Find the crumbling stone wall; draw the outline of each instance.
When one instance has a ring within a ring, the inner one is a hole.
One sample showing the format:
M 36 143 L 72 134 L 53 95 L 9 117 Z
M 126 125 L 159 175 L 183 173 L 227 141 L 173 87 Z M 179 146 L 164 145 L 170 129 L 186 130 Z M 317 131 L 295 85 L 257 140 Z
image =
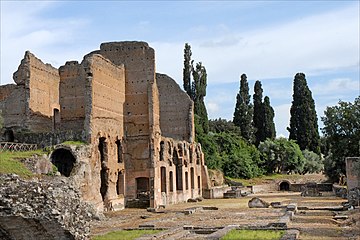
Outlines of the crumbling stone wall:
M 155 76 L 155 57 L 154 50 L 144 42 L 110 42 L 110 43 L 101 43 L 100 50 L 95 52 L 102 55 L 117 65 L 125 65 L 125 83 L 126 95 L 124 121 L 126 144 L 126 148 L 124 153 L 126 170 L 126 186 L 125 193 L 127 198 L 137 198 L 139 192 L 150 191 L 154 191 L 154 179 L 156 178 L 154 168 L 154 164 L 157 153 L 153 147 L 159 145 L 160 128 L 158 93 Z
M 0 238 L 3 239 L 82 239 L 88 239 L 90 234 L 90 221 L 98 215 L 89 204 L 84 203 L 78 190 L 68 181 L 70 180 L 63 177 L 54 178 L 50 181 L 45 179 L 32 179 L 27 181 L 19 178 L 17 175 L 0 175 L 0 196 L 0 206 L 2 210 L 0 213 Z
M 206 171 L 204 164 L 204 160 L 200 145 L 193 142 L 192 143 L 185 141 L 177 140 L 170 138 L 162 137 L 161 140 L 159 150 L 159 158 L 156 164 L 155 172 L 159 176 L 155 181 L 156 191 L 155 198 L 157 205 L 164 205 L 177 203 L 185 201 L 191 198 L 197 198 L 202 196 L 203 182 L 207 182 L 208 176 L 203 176 L 203 171 Z
M 360 159 L 359 157 L 347 157 L 346 160 L 346 172 L 347 184 L 348 190 L 350 190 L 354 188 L 360 188 L 360 173 L 355 170 L 355 163 L 358 163 L 359 165 Z
M 59 114 L 60 114 L 60 121 L 55 125 L 58 125 L 57 129 L 65 130 L 80 129 L 84 129 L 85 111 L 85 81 L 86 79 L 85 74 L 84 67 L 76 61 L 69 61 L 63 66 L 59 68 L 60 79 L 59 94 L 59 103 L 61 107 Z
M 202 195 L 202 189 L 209 188 L 209 179 L 201 147 L 194 142 L 193 102 L 189 98 L 169 76 L 155 73 L 155 52 L 146 42 L 112 42 L 101 44 L 100 49 L 85 56 L 81 64 L 75 61 L 69 61 L 58 70 L 42 62 L 28 51 L 14 76 L 16 86 L 5 100 L 13 113 L 5 115 L 6 127 L 22 126 L 24 122 L 27 133 L 14 133 L 20 140 L 35 142 L 44 145 L 58 143 L 64 140 L 81 140 L 90 144 L 89 156 L 79 159 L 74 154 L 76 165 L 80 161 L 82 167 L 64 172 L 65 176 L 76 177 L 86 200 L 94 203 L 100 211 L 104 206 L 106 210 L 121 209 L 129 201 L 144 197 L 151 207 L 185 201 Z M 67 169 L 66 163 L 63 167 Z
M 180 140 L 185 140 L 191 142 L 194 140 L 194 124 L 193 120 L 194 118 L 193 103 L 186 93 L 180 89 L 179 85 L 173 79 L 166 75 L 157 73 L 156 78 L 159 91 L 160 113 L 160 124 L 161 128 L 162 136 L 168 137 Z
M 6 127 L 24 128 L 34 132 L 38 132 L 53 131 L 53 121 L 54 109 L 59 109 L 59 83 L 60 79 L 58 70 L 49 64 L 45 64 L 28 51 L 26 51 L 18 70 L 14 73 L 13 78 L 17 86 L 12 92 L 6 100 L 4 108 L 5 110 L 3 114 Z
M 124 119 L 125 89 L 125 70 L 123 65 L 116 66 L 110 61 L 98 54 L 91 54 L 86 56 L 82 64 L 85 70 L 86 77 L 86 95 L 87 111 L 85 123 L 88 127 L 85 128 L 89 131 L 90 142 L 92 146 L 92 165 L 95 170 L 93 178 L 99 179 L 99 184 L 97 189 L 101 189 L 97 193 L 104 202 L 107 209 L 120 209 L 124 207 L 124 188 L 125 184 L 124 177 L 125 176 L 123 156 Z

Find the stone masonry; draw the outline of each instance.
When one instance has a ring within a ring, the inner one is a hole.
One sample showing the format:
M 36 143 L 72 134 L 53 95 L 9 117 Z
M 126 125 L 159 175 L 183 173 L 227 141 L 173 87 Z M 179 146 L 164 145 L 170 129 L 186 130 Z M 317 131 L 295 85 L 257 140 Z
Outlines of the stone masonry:
M 87 152 L 80 157 L 69 148 L 58 146 L 50 157 L 62 175 L 76 179 L 81 189 L 84 200 L 93 203 L 98 210 L 106 210 L 121 209 L 137 199 L 147 199 L 148 207 L 154 207 L 186 201 L 191 198 L 201 197 L 203 189 L 209 189 L 209 178 L 201 146 L 194 141 L 194 119 L 193 102 L 171 77 L 155 72 L 155 51 L 146 42 L 110 42 L 101 44 L 100 49 L 87 54 L 80 63 L 76 61 L 69 61 L 58 69 L 46 64 L 27 51 L 18 69 L 14 74 L 15 85 L 0 86 L 0 106 L 4 120 L 4 141 L 23 141 L 45 145 L 57 144 L 69 140 L 81 140 L 88 144 Z M 76 167 L 80 162 L 83 168 Z

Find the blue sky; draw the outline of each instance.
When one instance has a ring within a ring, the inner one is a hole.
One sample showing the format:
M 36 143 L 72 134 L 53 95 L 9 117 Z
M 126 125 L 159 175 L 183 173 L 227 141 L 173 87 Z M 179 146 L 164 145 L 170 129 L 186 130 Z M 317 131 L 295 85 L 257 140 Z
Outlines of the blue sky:
M 100 42 L 131 40 L 147 41 L 155 49 L 157 72 L 165 73 L 172 77 L 182 86 L 183 51 L 185 42 L 191 43 L 194 62 L 201 61 L 208 71 L 208 82 L 206 103 L 210 119 L 219 118 L 232 119 L 241 73 L 247 74 L 251 91 L 256 80 L 261 80 L 265 95 L 270 97 L 271 104 L 275 110 L 275 122 L 278 136 L 288 136 L 286 128 L 289 124 L 289 110 L 292 99 L 292 86 L 294 75 L 298 72 L 304 72 L 315 101 L 319 120 L 327 106 L 334 106 L 339 100 L 352 101 L 360 94 L 360 59 L 359 38 L 360 6 L 359 1 L 49 1 L 1 1 L 1 84 L 13 83 L 12 74 L 17 68 L 27 49 L 45 62 L 59 67 L 69 60 L 81 60 L 86 53 L 99 48 Z

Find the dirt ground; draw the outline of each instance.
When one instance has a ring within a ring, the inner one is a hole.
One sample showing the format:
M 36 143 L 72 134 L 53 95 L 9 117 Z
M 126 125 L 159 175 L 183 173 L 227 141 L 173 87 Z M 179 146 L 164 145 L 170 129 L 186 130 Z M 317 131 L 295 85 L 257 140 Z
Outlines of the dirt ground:
M 323 196 L 315 197 L 301 197 L 299 192 L 275 192 L 264 194 L 253 194 L 242 198 L 234 199 L 206 199 L 201 202 L 170 205 L 156 213 L 147 212 L 147 209 L 126 209 L 121 211 L 106 213 L 106 219 L 102 221 L 93 221 L 91 230 L 93 235 L 102 234 L 107 232 L 129 228 L 137 228 L 141 225 L 153 225 L 157 228 L 178 229 L 182 229 L 186 224 L 194 227 L 213 228 L 218 228 L 230 225 L 251 226 L 263 226 L 269 223 L 279 222 L 280 217 L 284 215 L 285 210 L 280 208 L 266 208 L 260 209 L 248 208 L 248 201 L 253 197 L 257 196 L 268 202 L 280 202 L 284 205 L 291 203 L 296 203 L 298 207 L 308 207 L 312 208 L 321 207 L 332 207 L 339 206 L 346 200 L 333 196 L 329 193 L 324 193 Z M 360 208 L 347 211 L 323 210 L 299 210 L 288 225 L 288 228 L 294 228 L 300 230 L 300 239 L 309 239 L 313 240 L 322 239 L 334 239 L 338 240 L 353 239 L 360 240 Z M 347 219 L 341 220 L 333 220 L 334 215 L 342 215 L 347 216 Z M 190 208 L 195 208 L 195 212 L 187 215 L 183 211 Z M 201 208 L 205 206 L 217 207 L 219 210 L 205 210 Z M 195 237 L 190 237 L 184 239 L 195 239 Z

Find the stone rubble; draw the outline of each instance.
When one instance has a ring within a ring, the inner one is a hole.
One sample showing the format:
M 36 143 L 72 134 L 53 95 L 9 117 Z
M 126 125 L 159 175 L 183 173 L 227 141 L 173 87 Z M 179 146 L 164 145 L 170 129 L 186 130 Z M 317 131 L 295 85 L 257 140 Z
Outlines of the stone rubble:
M 54 177 L 50 180 L 45 178 L 41 179 L 34 178 L 29 180 L 25 180 L 14 174 L 0 175 L 0 220 L 9 219 L 14 216 L 21 217 L 26 220 L 33 221 L 43 225 L 33 229 L 46 229 L 46 223 L 53 224 L 54 222 L 61 226 L 60 233 L 65 231 L 70 233 L 71 237 L 65 237 L 56 236 L 59 232 L 54 233 L 53 239 L 89 239 L 90 231 L 90 223 L 92 219 L 99 218 L 93 207 L 89 204 L 82 202 L 80 192 L 64 177 Z M 6 229 L 6 224 L 2 224 L 3 221 L 0 221 L 0 229 L 3 232 L 1 237 L 5 239 L 12 239 L 14 229 Z M 26 238 L 30 239 L 40 233 L 28 232 Z M 20 226 L 14 231 L 20 231 L 27 226 Z M 8 234 L 4 236 L 4 232 Z

